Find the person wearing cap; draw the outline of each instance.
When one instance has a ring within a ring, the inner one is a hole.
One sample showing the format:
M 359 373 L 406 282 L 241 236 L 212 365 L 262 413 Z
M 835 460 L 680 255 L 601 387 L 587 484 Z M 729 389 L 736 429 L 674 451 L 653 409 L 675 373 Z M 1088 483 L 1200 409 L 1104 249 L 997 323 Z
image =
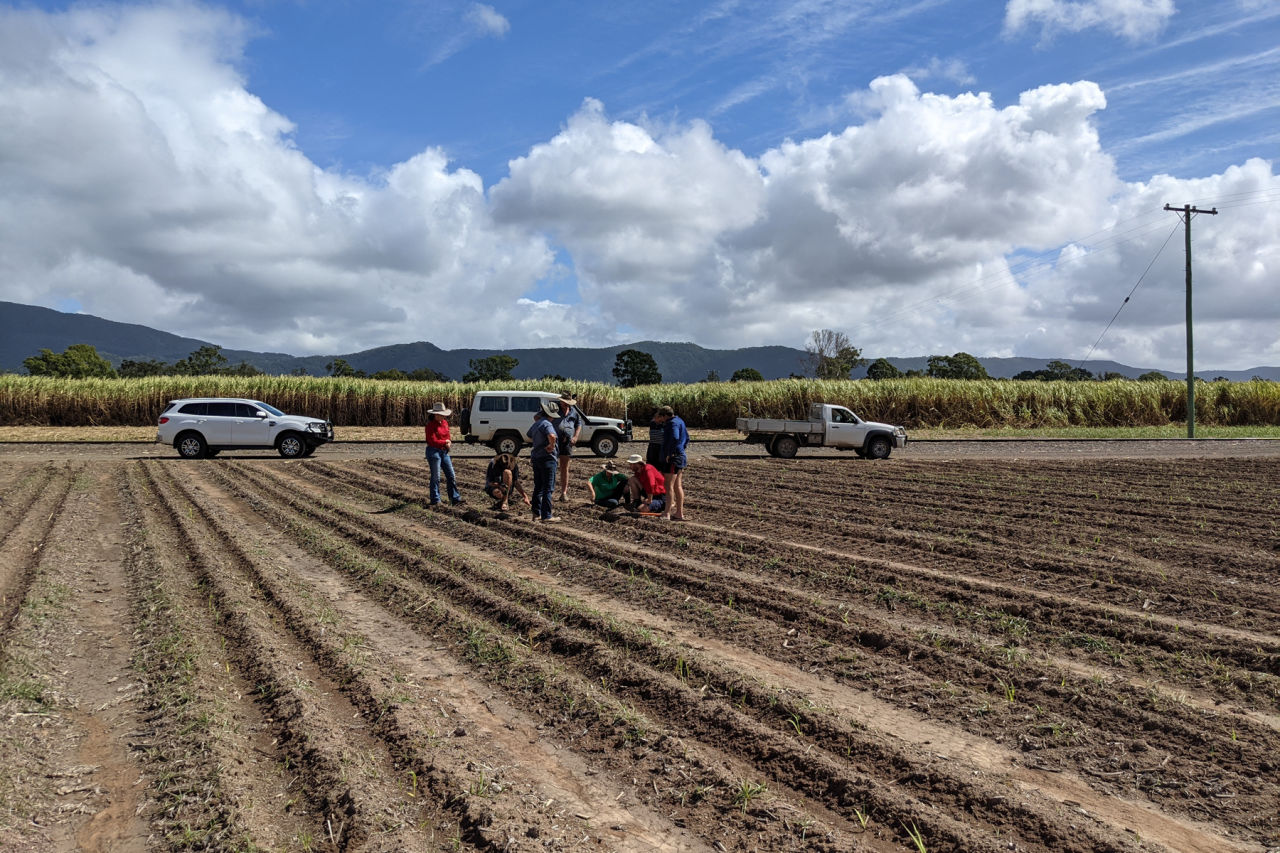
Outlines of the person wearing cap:
M 601 471 L 592 476 L 588 482 L 588 490 L 589 498 L 593 504 L 611 509 L 617 508 L 620 502 L 625 496 L 628 479 L 627 475 L 621 472 L 616 464 L 610 460 L 602 464 Z
M 448 418 L 453 412 L 439 401 L 428 411 L 428 420 L 425 426 L 426 449 L 425 453 L 430 471 L 430 503 L 433 507 L 441 502 L 440 487 L 440 476 L 443 469 L 452 505 L 456 505 L 465 503 L 458 489 L 454 470 L 450 455 L 451 441 L 451 433 Z
M 681 521 L 684 520 L 684 501 L 683 472 L 687 464 L 686 450 L 690 438 L 684 422 L 674 411 L 671 406 L 662 406 L 658 411 L 656 419 L 663 423 L 663 442 L 659 469 L 664 474 L 669 494 L 669 505 L 663 517 Z
M 546 399 L 534 416 L 534 422 L 526 433 L 531 442 L 530 460 L 533 471 L 533 493 L 531 506 L 534 520 L 550 524 L 561 520 L 552 514 L 552 500 L 555 488 L 558 459 L 558 438 L 552 419 L 560 414 L 558 402 Z
M 664 477 L 654 466 L 649 464 L 638 454 L 633 454 L 626 460 L 633 474 L 626 483 L 626 505 L 640 512 L 658 513 L 663 512 L 666 507 L 666 489 Z
M 510 454 L 501 453 L 494 457 L 487 466 L 485 480 L 485 492 L 495 500 L 494 509 L 504 511 L 509 510 L 509 499 L 512 492 L 517 492 L 525 504 L 531 506 L 531 500 L 520 482 L 520 471 L 518 461 Z
M 569 392 L 562 392 L 557 402 L 559 415 L 551 420 L 556 430 L 558 442 L 558 464 L 559 500 L 564 501 L 568 499 L 570 458 L 581 431 L 581 415 L 576 407 L 577 401 Z

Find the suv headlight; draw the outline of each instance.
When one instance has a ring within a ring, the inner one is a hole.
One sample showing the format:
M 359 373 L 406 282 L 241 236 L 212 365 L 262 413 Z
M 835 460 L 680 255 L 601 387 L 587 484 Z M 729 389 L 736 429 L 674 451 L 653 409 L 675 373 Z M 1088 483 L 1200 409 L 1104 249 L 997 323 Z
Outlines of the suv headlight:
M 326 431 L 325 424 L 321 422 L 309 422 L 306 427 L 308 431 L 324 434 Z

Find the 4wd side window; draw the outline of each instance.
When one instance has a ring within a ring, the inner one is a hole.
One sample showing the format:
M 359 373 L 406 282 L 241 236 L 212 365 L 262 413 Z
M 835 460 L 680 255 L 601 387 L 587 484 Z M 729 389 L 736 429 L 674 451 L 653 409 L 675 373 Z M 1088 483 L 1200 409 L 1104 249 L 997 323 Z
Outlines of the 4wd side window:
M 203 416 L 207 414 L 207 403 L 201 402 L 199 403 L 190 403 L 186 404 L 179 410 L 181 414 L 194 415 Z
M 208 407 L 207 416 L 234 417 L 237 415 L 235 403 L 221 402 L 212 402 L 207 404 Z
M 254 418 L 258 410 L 254 407 L 247 404 L 237 403 L 235 406 L 235 416 L 241 418 Z
M 508 397 L 482 397 L 479 401 L 478 411 L 483 412 L 504 412 L 508 411 Z
M 511 397 L 511 410 L 514 412 L 532 413 L 537 411 L 541 408 L 542 398 L 538 397 Z

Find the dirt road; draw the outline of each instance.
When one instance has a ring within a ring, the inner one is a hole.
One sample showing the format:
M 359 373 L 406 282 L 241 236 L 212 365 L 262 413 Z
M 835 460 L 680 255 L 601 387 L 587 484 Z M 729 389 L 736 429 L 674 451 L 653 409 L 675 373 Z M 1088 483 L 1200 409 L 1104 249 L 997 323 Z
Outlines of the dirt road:
M 695 444 L 688 476 L 688 523 L 603 514 L 579 500 L 557 505 L 564 523 L 545 526 L 489 509 L 477 490 L 487 454 L 459 448 L 457 465 L 470 505 L 429 508 L 420 444 L 332 445 L 304 462 L 246 453 L 187 463 L 157 445 L 0 445 L 0 850 L 248 849 L 389 850 L 1265 851 L 1280 845 L 1280 530 L 1280 453 L 1273 442 L 1112 442 L 1083 449 L 1039 444 L 914 445 L 879 464 L 848 455 L 774 460 L 738 445 Z

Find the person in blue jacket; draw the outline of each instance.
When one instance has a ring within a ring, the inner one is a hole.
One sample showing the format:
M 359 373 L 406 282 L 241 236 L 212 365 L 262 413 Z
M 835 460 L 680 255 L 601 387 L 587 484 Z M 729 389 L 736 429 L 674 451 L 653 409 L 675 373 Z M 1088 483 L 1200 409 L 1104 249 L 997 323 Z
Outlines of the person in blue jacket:
M 671 406 L 664 406 L 659 409 L 656 418 L 663 424 L 663 441 L 659 469 L 665 475 L 668 498 L 668 502 L 663 518 L 685 521 L 684 506 L 683 472 L 687 465 L 686 451 L 689 440 L 688 432 L 684 421 L 675 413 Z

